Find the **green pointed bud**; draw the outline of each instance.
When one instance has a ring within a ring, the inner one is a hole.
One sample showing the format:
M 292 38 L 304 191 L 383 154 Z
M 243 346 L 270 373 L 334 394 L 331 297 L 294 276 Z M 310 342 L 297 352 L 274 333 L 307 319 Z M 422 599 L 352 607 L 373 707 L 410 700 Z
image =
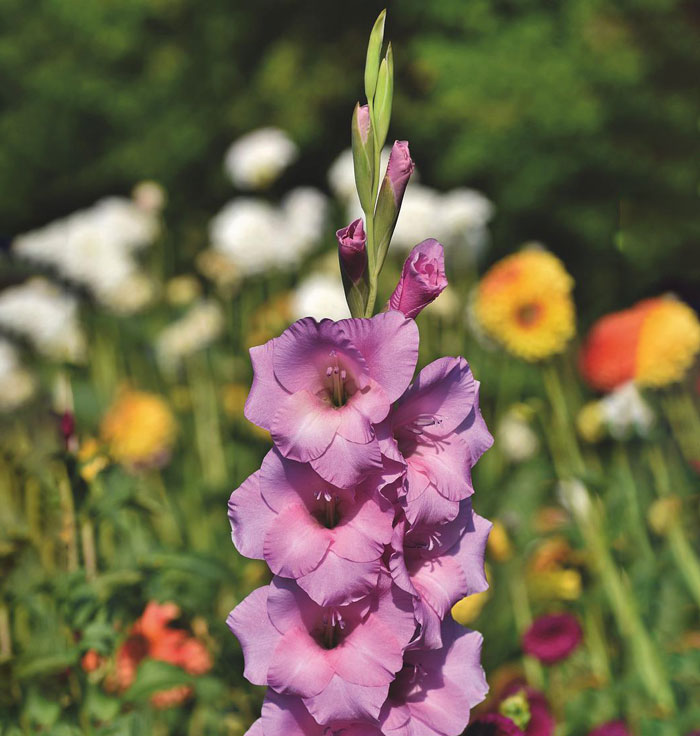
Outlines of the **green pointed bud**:
M 374 204 L 372 192 L 374 182 L 375 150 L 374 137 L 368 104 L 362 106 L 358 103 L 355 108 L 352 120 L 352 146 L 355 180 L 361 206 L 366 213 L 373 212 Z
M 383 42 L 386 11 L 385 8 L 379 15 L 371 32 L 367 52 L 365 70 L 365 92 L 368 102 L 372 104 L 374 97 L 376 88 L 379 69 L 381 50 Z
M 380 151 L 386 141 L 391 115 L 393 96 L 393 55 L 391 43 L 389 43 L 386 56 L 382 61 L 379 70 L 374 102 L 373 112 L 376 129 L 376 146 Z
M 414 164 L 411 158 L 407 141 L 396 141 L 393 145 L 388 164 L 386 173 L 382 182 L 377 200 L 374 222 L 375 231 L 376 265 L 377 275 L 383 264 L 399 214 L 405 190 L 414 168 Z

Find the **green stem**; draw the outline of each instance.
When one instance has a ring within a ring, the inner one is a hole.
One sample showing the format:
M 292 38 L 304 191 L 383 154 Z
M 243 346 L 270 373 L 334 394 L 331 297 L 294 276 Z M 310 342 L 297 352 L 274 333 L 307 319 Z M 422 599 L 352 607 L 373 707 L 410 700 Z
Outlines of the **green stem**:
M 629 512 L 632 530 L 638 549 L 647 561 L 653 561 L 654 555 L 649 539 L 640 506 L 636 483 L 626 450 L 622 443 L 618 443 L 615 451 L 617 462 L 622 474 L 622 485 L 625 496 L 626 504 Z
M 516 569 L 511 565 L 507 568 L 508 587 L 517 631 L 521 636 L 531 624 L 533 619 L 526 587 L 524 577 L 521 570 Z M 538 661 L 531 657 L 523 656 L 523 664 L 527 680 L 534 687 L 540 690 L 544 690 L 545 676 L 542 667 Z

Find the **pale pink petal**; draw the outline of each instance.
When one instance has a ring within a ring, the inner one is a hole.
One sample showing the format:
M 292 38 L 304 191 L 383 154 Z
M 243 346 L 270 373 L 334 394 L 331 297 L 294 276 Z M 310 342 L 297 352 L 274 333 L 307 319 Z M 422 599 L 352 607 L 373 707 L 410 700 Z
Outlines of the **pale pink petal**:
M 289 394 L 281 385 L 274 376 L 273 367 L 274 339 L 261 346 L 254 347 L 249 350 L 254 372 L 253 383 L 245 404 L 244 413 L 247 419 L 257 425 L 269 430 L 272 424 L 273 419 L 281 403 Z
M 310 464 L 319 475 L 330 483 L 341 488 L 351 488 L 357 485 L 369 474 L 382 468 L 382 461 L 378 443 L 374 440 L 366 444 L 359 444 L 348 441 L 336 434 L 327 450 L 320 457 L 311 459 Z
M 283 510 L 270 525 L 264 540 L 264 557 L 273 573 L 286 577 L 297 578 L 315 569 L 323 558 L 331 542 L 331 535 L 328 529 L 322 527 L 301 502 L 297 501 Z
M 352 378 L 361 385 L 364 385 L 367 369 L 364 358 L 336 323 L 329 320 L 323 320 L 319 323 L 312 318 L 304 318 L 291 325 L 276 341 L 273 359 L 275 376 L 284 388 L 293 393 L 302 390 L 307 390 L 314 393 L 326 387 L 326 368 L 334 367 L 336 358 Z
M 415 501 L 408 503 L 405 509 L 405 515 L 410 524 L 439 524 L 453 519 L 458 515 L 460 506 L 459 502 L 449 500 L 440 495 L 435 489 L 429 486 L 424 493 L 419 496 Z
M 335 606 L 345 604 L 359 600 L 369 594 L 376 586 L 381 567 L 380 559 L 364 562 L 355 562 L 346 560 L 329 550 L 318 566 L 310 572 L 297 578 L 296 582 L 308 595 L 312 600 L 322 606 Z
M 323 727 L 318 724 L 308 712 L 300 698 L 294 696 L 277 694 L 273 689 L 268 689 L 262 708 L 261 719 L 265 736 L 323 736 Z
M 359 390 L 349 398 L 348 403 L 353 405 L 356 410 L 369 419 L 372 424 L 377 424 L 387 418 L 391 406 L 391 402 L 382 386 L 373 379 L 368 379 L 368 383 L 363 389 Z
M 382 386 L 390 403 L 396 401 L 403 393 L 409 384 L 414 372 L 418 357 L 419 334 L 415 322 L 396 310 L 376 315 L 370 319 L 341 320 L 338 324 L 364 357 L 370 376 Z
M 391 629 L 384 624 L 378 617 L 371 615 L 347 637 L 337 651 L 335 666 L 336 673 L 346 681 L 365 686 L 378 686 L 391 682 L 396 672 L 401 669 L 403 662 L 403 646 L 394 636 Z
M 493 524 L 476 513 L 472 512 L 470 522 L 461 538 L 455 546 L 450 549 L 449 554 L 461 568 L 466 582 L 466 595 L 482 592 L 488 588 L 484 567 L 485 546 Z
M 367 416 L 362 413 L 358 407 L 358 403 L 351 400 L 347 404 L 334 410 L 337 414 L 339 419 L 337 432 L 346 440 L 360 444 L 365 444 L 374 439 L 375 434 L 371 423 Z
M 424 560 L 416 569 L 409 568 L 412 582 L 420 594 L 422 599 L 437 613 L 440 618 L 444 618 L 454 604 L 467 594 L 468 586 L 464 572 L 458 562 L 451 557 L 446 555 L 437 558 Z
M 243 651 L 245 664 L 244 675 L 251 683 L 258 685 L 266 685 L 268 671 L 274 650 L 282 637 L 277 629 L 273 627 L 268 616 L 267 609 L 269 586 L 264 586 L 253 591 L 230 613 L 227 619 L 227 623 L 230 629 L 239 640 Z
M 464 358 L 445 357 L 432 362 L 421 371 L 415 381 L 401 398 L 392 414 L 391 420 L 394 427 L 413 424 L 419 417 L 434 417 L 436 423 L 430 427 L 431 433 L 442 436 L 451 432 L 466 419 L 472 409 L 475 400 L 476 384 L 468 364 Z
M 416 626 L 413 605 L 413 597 L 392 583 L 391 575 L 385 571 L 380 577 L 378 588 L 379 594 L 372 609 L 372 615 L 376 616 L 384 625 L 392 631 L 394 636 L 403 647 L 407 646 L 415 634 Z
M 306 391 L 302 390 L 285 398 L 281 403 L 274 418 L 270 430 L 275 445 L 285 457 L 302 462 L 307 462 L 320 456 L 326 451 L 334 437 L 341 418 L 333 407 Z
M 283 635 L 287 630 L 297 627 L 312 630 L 323 614 L 323 609 L 313 602 L 303 590 L 292 580 L 275 576 L 270 584 L 267 605 L 267 611 L 269 619 L 273 626 Z
M 479 406 L 479 383 L 477 380 L 474 405 L 473 409 L 464 421 L 459 426 L 456 431 L 467 444 L 469 448 L 472 468 L 474 466 L 483 453 L 491 447 L 493 443 L 493 438 L 489 431 L 483 418 Z
M 328 652 L 320 647 L 305 629 L 295 627 L 287 631 L 275 648 L 268 671 L 268 684 L 279 693 L 299 695 L 303 697 L 311 697 L 321 692 L 327 685 L 333 676 L 333 668 L 328 661 Z
M 257 719 L 245 733 L 244 736 L 265 736 L 265 732 L 264 732 L 261 718 Z
M 375 720 L 378 716 L 382 705 L 386 699 L 389 685 L 374 687 L 366 687 L 349 683 L 335 674 L 323 691 L 314 697 L 304 698 L 305 705 L 316 721 L 322 724 L 338 720 Z
M 228 504 L 228 514 L 232 531 L 232 540 L 237 550 L 243 555 L 250 558 L 259 559 L 264 559 L 263 541 L 268 528 L 275 518 L 275 514 L 261 496 L 259 479 L 260 471 L 256 471 L 235 491 L 231 494 Z
M 394 511 L 384 499 L 385 509 L 378 498 L 368 497 L 358 492 L 356 496 L 356 503 L 351 507 L 348 503 L 348 512 L 344 514 L 339 524 L 330 531 L 333 552 L 346 559 L 358 562 L 366 562 L 377 559 L 383 554 L 384 546 L 390 542 L 393 532 Z

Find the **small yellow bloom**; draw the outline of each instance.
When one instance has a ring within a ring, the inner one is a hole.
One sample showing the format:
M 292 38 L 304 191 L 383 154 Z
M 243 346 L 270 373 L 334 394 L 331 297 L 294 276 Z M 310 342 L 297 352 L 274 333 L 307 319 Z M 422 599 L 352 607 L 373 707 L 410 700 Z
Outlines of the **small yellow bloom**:
M 682 379 L 700 349 L 700 322 L 695 312 L 688 306 L 679 300 L 671 298 L 659 298 L 654 308 L 649 311 L 642 325 L 637 346 L 635 379 L 640 386 L 661 387 Z
M 587 442 L 592 444 L 601 440 L 605 435 L 605 428 L 604 417 L 601 406 L 599 401 L 591 401 L 584 405 L 579 412 L 576 418 L 576 426 L 581 437 Z
M 89 483 L 95 480 L 99 473 L 109 465 L 109 458 L 101 452 L 101 448 L 99 442 L 94 437 L 89 437 L 82 442 L 77 453 L 77 459 L 80 465 L 80 475 L 85 481 Z
M 101 425 L 101 435 L 111 455 L 115 460 L 132 469 L 147 467 L 159 467 L 166 463 L 175 440 L 176 426 L 174 416 L 163 398 L 155 394 L 127 389 L 123 389 L 105 415 Z
M 491 558 L 498 562 L 503 562 L 508 560 L 512 556 L 513 548 L 509 537 L 505 527 L 500 521 L 496 520 L 493 524 L 487 543 L 487 550 Z
M 528 581 L 531 592 L 534 597 L 574 601 L 580 597 L 582 589 L 582 579 L 578 570 L 561 568 L 542 572 L 532 572 L 528 577 Z
M 453 605 L 451 612 L 452 616 L 456 622 L 465 626 L 474 621 L 480 614 L 490 596 L 490 589 L 482 592 L 473 594 L 465 597 Z M 486 574 L 489 585 L 491 582 L 491 575 L 488 566 L 486 566 Z
M 474 308 L 477 319 L 488 334 L 515 355 L 529 361 L 537 361 L 562 352 L 575 332 L 575 320 L 574 305 L 571 296 L 573 282 L 560 260 L 545 250 L 530 248 L 505 258 L 494 265 L 484 276 L 478 286 Z

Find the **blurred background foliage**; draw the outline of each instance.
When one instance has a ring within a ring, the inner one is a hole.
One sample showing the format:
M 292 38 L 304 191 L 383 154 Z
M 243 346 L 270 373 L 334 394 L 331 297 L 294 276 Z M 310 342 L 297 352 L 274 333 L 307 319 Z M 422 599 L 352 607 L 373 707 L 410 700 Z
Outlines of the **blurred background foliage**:
M 390 5 L 389 32 L 397 49 L 397 97 L 391 136 L 410 139 L 419 168 L 439 189 L 468 183 L 498 203 L 492 258 L 501 255 L 523 240 L 538 238 L 565 257 L 578 285 L 576 299 L 586 322 L 623 302 L 668 289 L 695 300 L 700 273 L 696 154 L 700 105 L 697 94 L 700 12 L 688 0 L 572 0 L 556 4 L 540 0 L 439 0 L 394 0 Z M 363 0 L 350 4 L 263 0 L 253 4 L 187 0 L 103 0 L 94 4 L 67 0 L 36 0 L 30 13 L 22 0 L 2 0 L 0 151 L 3 232 L 7 237 L 83 206 L 102 194 L 128 191 L 134 181 L 153 177 L 170 192 L 171 252 L 175 264 L 199 249 L 204 215 L 220 205 L 228 191 L 219 161 L 232 138 L 262 124 L 277 124 L 289 132 L 305 151 L 304 162 L 289 172 L 282 183 L 320 184 L 334 155 L 347 145 L 349 112 L 359 96 L 367 30 L 381 5 Z

